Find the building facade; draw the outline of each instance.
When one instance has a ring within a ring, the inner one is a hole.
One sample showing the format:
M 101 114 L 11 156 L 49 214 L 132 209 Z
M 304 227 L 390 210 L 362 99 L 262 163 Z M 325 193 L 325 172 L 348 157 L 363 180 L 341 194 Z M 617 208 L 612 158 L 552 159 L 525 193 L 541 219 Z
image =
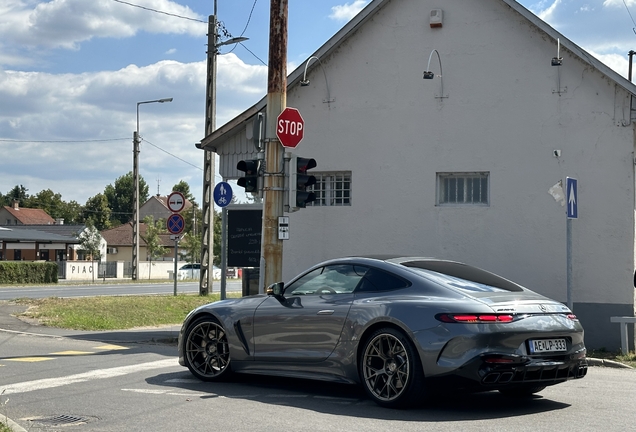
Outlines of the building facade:
M 283 271 L 286 280 L 317 261 L 338 256 L 375 253 L 394 253 L 451 259 L 477 265 L 565 303 L 567 294 L 566 208 L 558 193 L 567 176 L 578 179 L 578 219 L 572 221 L 572 307 L 586 329 L 586 343 L 593 348 L 619 349 L 619 326 L 610 322 L 610 316 L 634 316 L 634 101 L 636 87 L 513 0 L 447 0 L 442 3 L 426 0 L 375 0 L 307 60 L 309 85 L 302 86 L 305 63 L 288 76 L 287 106 L 298 108 L 305 121 L 304 139 L 293 153 L 315 159 L 318 202 L 290 215 L 290 239 L 284 242 Z M 221 154 L 221 174 L 225 179 L 238 178 L 237 161 L 257 158 L 252 141 L 253 122 L 257 114 L 265 111 L 266 98 L 201 141 L 203 147 Z

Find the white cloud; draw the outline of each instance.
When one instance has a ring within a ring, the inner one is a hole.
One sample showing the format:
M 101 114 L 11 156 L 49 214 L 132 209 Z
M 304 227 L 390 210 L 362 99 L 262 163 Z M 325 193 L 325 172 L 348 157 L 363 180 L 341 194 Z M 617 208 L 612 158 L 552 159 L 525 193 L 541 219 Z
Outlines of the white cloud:
M 636 0 L 606 0 L 602 3 L 604 7 L 617 7 L 632 6 L 636 5 Z
M 74 200 L 82 204 L 91 196 L 103 191 L 104 187 L 132 169 L 132 135 L 136 127 L 136 102 L 171 97 L 174 102 L 166 104 L 149 104 L 140 106 L 140 133 L 143 139 L 140 158 L 140 173 L 151 187 L 152 193 L 156 193 L 156 179 L 161 177 L 163 194 L 181 179 L 188 181 L 196 197 L 201 193 L 201 172 L 203 153 L 193 145 L 204 137 L 206 62 L 184 63 L 173 61 L 163 61 L 144 67 L 131 65 L 116 71 L 91 72 L 76 74 L 55 74 L 39 72 L 0 71 L 0 155 L 0 192 L 5 193 L 17 184 L 23 184 L 32 194 L 48 188 L 62 193 L 65 201 Z M 263 97 L 266 91 L 267 67 L 246 64 L 233 54 L 218 56 L 217 93 L 217 125 L 223 124 Z M 190 163 L 186 163 L 166 153 L 170 153 Z M 163 148 L 163 152 L 149 143 Z
M 355 0 L 352 4 L 347 3 L 343 5 L 335 6 L 331 8 L 332 12 L 329 18 L 339 21 L 348 21 L 360 12 L 367 4 L 369 0 Z
M 154 33 L 189 34 L 195 36 L 205 35 L 207 28 L 204 23 L 181 19 L 158 13 L 148 13 L 142 9 L 109 0 L 55 0 L 44 2 L 11 0 L 0 9 L 0 40 L 9 40 L 24 46 L 36 47 L 41 46 L 56 48 L 78 49 L 79 43 L 96 37 L 111 38 L 131 37 L 139 31 Z M 207 22 L 204 17 L 199 16 L 189 8 L 168 0 L 137 0 L 135 3 L 141 6 L 158 10 Z
M 541 2 L 539 6 L 541 9 L 535 12 L 541 19 L 549 23 L 553 22 L 553 17 L 557 8 L 561 2 L 561 0 L 554 0 L 553 3 L 546 7 L 545 6 L 545 2 Z

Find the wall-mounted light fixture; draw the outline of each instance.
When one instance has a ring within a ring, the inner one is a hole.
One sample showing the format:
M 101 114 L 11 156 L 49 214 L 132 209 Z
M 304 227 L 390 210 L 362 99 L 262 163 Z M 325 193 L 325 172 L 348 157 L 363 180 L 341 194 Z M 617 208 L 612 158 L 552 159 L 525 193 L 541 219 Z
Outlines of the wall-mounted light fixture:
M 560 66 L 563 64 L 563 59 L 560 55 L 560 40 L 561 39 L 557 38 L 557 56 L 552 58 L 551 63 L 552 66 Z M 561 88 L 560 82 L 560 78 L 561 68 L 559 67 L 557 70 L 557 86 L 556 90 L 552 90 L 552 94 L 556 93 L 560 95 L 565 92 L 567 92 L 567 87 Z
M 423 73 L 423 79 L 434 79 L 435 75 L 431 70 L 430 65 L 433 54 L 434 52 L 437 56 L 440 68 L 440 74 L 438 75 L 440 79 L 440 94 L 434 97 L 442 99 L 449 96 L 444 94 L 443 81 L 443 77 L 441 59 L 439 53 L 435 48 L 430 53 L 428 61 L 427 68 Z
M 328 83 L 325 70 L 319 58 L 315 56 L 311 56 L 306 62 L 304 71 L 303 78 L 300 82 L 301 87 L 305 87 L 309 85 L 311 81 L 307 77 L 307 70 L 309 65 L 312 60 L 317 60 L 321 67 L 325 79 L 327 94 L 327 99 L 323 99 L 323 103 L 330 103 L 335 101 L 335 98 L 331 99 L 330 92 Z
M 563 61 L 563 59 L 560 55 L 560 40 L 561 39 L 557 38 L 557 56 L 552 58 L 551 63 L 552 66 L 561 66 Z

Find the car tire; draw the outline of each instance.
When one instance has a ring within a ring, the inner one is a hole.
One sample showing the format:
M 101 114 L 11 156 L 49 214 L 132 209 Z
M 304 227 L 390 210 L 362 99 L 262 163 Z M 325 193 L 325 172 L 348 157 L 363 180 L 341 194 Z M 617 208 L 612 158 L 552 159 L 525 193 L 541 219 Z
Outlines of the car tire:
M 371 399 L 379 405 L 388 408 L 409 408 L 422 401 L 424 396 L 424 375 L 419 357 L 411 340 L 402 332 L 394 328 L 386 327 L 373 332 L 366 340 L 360 355 L 359 372 L 364 389 Z
M 227 379 L 232 373 L 230 362 L 230 358 L 229 345 L 226 332 L 222 325 L 215 319 L 209 316 L 205 316 L 198 319 L 191 323 L 185 333 L 183 349 L 185 364 L 193 375 L 203 381 L 219 381 Z
M 546 388 L 546 386 L 533 386 L 529 387 L 519 387 L 503 389 L 498 390 L 500 393 L 506 396 L 513 397 L 530 397 L 535 394 L 540 392 Z

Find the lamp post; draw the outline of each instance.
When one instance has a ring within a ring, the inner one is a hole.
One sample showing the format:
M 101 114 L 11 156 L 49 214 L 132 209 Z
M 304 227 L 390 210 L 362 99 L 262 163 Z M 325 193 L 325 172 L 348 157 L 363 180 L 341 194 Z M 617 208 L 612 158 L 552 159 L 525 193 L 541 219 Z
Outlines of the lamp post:
M 201 260 L 199 290 L 200 295 L 208 295 L 212 286 L 213 277 L 212 273 L 213 253 L 213 238 L 214 226 L 213 196 L 215 165 L 215 157 L 212 151 L 204 150 L 203 198 L 201 207 L 203 218 L 202 225 Z M 217 0 L 214 1 L 214 15 L 209 15 L 208 32 L 207 71 L 205 123 L 205 136 L 212 134 L 216 128 L 216 77 L 217 73 L 216 58 L 219 47 L 249 40 L 245 37 L 235 37 L 222 42 L 218 42 L 217 15 Z
M 139 161 L 138 163 L 140 138 L 139 133 L 139 106 L 142 104 L 172 102 L 173 98 L 164 98 L 162 99 L 138 102 L 137 101 L 136 112 L 136 130 L 133 137 L 133 181 L 134 185 L 133 204 L 133 236 L 132 259 L 132 280 L 138 280 L 139 252 Z

